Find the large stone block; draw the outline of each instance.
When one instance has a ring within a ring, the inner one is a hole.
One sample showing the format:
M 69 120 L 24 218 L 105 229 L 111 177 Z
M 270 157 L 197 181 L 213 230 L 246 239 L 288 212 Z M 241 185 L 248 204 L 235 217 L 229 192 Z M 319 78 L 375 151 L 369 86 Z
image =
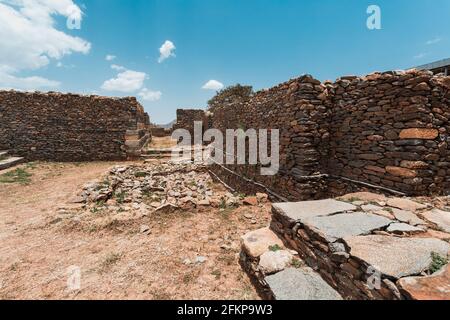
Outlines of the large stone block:
M 417 139 L 432 140 L 436 139 L 439 135 L 439 131 L 436 129 L 416 128 L 413 128 L 409 129 L 405 129 L 401 131 L 399 135 L 400 139 Z

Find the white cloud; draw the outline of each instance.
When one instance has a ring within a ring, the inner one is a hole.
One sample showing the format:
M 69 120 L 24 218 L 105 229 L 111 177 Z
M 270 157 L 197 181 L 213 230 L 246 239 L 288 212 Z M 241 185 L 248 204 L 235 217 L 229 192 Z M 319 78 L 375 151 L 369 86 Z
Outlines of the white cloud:
M 438 37 L 434 37 L 436 38 L 431 39 L 426 42 L 426 45 L 431 45 L 436 44 L 440 42 L 441 42 L 442 38 Z
M 104 90 L 108 91 L 129 92 L 133 92 L 138 90 L 142 88 L 145 80 L 148 77 L 146 73 L 142 72 L 127 70 L 120 73 L 114 78 L 105 81 L 101 87 Z
M 139 92 L 138 96 L 142 98 L 143 100 L 148 101 L 156 101 L 161 99 L 162 93 L 161 91 L 152 91 L 146 88 L 144 88 Z
M 35 83 L 36 87 L 54 86 L 57 82 L 39 77 L 21 77 L 16 74 L 25 70 L 35 70 L 47 66 L 51 59 L 59 60 L 64 56 L 73 53 L 87 54 L 91 47 L 90 43 L 78 37 L 71 36 L 61 31 L 56 29 L 55 15 L 73 19 L 75 13 L 81 21 L 82 13 L 78 6 L 74 4 L 72 0 L 0 0 L 0 70 L 6 78 L 2 79 L 2 83 L 10 82 L 14 83 L 17 89 L 23 88 L 29 90 Z
M 8 73 L 0 71 L 0 87 L 7 90 L 11 89 L 20 90 L 31 91 L 39 89 L 50 88 L 57 88 L 60 84 L 59 82 L 51 80 L 41 77 L 34 76 L 28 77 L 17 77 Z
M 112 61 L 116 59 L 116 56 L 112 55 L 107 55 L 105 58 L 106 61 Z
M 126 69 L 125 67 L 118 65 L 113 64 L 112 66 L 111 64 L 111 68 L 117 71 L 125 71 Z
M 160 50 L 160 56 L 158 60 L 159 63 L 163 63 L 162 62 L 170 57 L 175 57 L 175 53 L 174 52 L 176 48 L 172 41 L 166 40 L 164 44 L 160 47 L 159 52 Z
M 203 85 L 202 89 L 209 90 L 220 90 L 224 88 L 224 85 L 220 82 L 216 80 L 209 80 L 208 82 Z

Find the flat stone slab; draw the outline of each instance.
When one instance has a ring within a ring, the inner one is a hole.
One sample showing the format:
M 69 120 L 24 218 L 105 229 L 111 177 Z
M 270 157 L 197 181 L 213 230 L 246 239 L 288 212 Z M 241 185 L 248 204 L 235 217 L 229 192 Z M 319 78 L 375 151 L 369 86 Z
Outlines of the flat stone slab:
M 284 248 L 282 241 L 278 238 L 276 234 L 268 228 L 264 228 L 262 229 L 256 230 L 248 233 L 242 237 L 242 244 L 243 248 L 247 254 L 254 258 L 258 258 L 266 252 L 269 251 L 269 247 L 277 245 L 281 248 Z
M 358 212 L 354 213 L 339 214 L 331 216 L 314 217 L 305 220 L 304 224 L 311 229 L 312 229 L 321 235 L 329 242 L 334 242 L 339 239 L 352 236 L 369 234 L 373 231 L 387 226 L 393 221 L 389 219 L 378 215 L 367 213 Z
M 439 228 L 448 233 L 450 233 L 450 212 L 444 211 L 438 209 L 434 209 L 434 210 L 423 213 L 424 218 L 437 225 Z
M 299 202 L 277 203 L 273 204 L 273 208 L 279 213 L 288 217 L 293 220 L 301 222 L 308 218 L 320 216 L 325 216 L 342 212 L 348 211 L 352 211 L 358 209 L 353 205 L 344 202 L 331 199 L 326 200 L 308 201 Z
M 398 221 L 402 222 L 416 226 L 419 225 L 425 225 L 427 224 L 424 220 L 420 219 L 417 215 L 410 211 L 395 209 L 393 209 L 392 212 L 395 217 Z
M 418 228 L 405 223 L 393 223 L 387 228 L 387 232 L 396 233 L 417 233 L 424 232 L 424 229 Z
M 11 157 L 4 160 L 0 160 L 0 170 L 4 170 L 21 163 L 22 161 L 23 163 L 24 158 L 20 157 Z
M 387 204 L 389 206 L 403 210 L 415 212 L 415 211 L 428 208 L 427 207 L 427 206 L 405 198 L 390 198 L 392 199 L 388 199 Z
M 373 202 L 383 202 L 387 201 L 387 199 L 384 195 L 368 192 L 356 192 L 358 193 L 353 193 L 347 194 L 339 198 L 340 199 L 347 201 L 354 201 Z
M 424 277 L 409 277 L 403 278 L 398 281 L 398 285 L 403 292 L 411 299 L 416 300 L 450 300 L 450 265 L 446 265 L 448 266 L 438 273 L 430 276 Z
M 314 271 L 310 267 L 298 268 L 300 269 L 292 268 L 288 268 L 283 271 L 265 278 L 266 281 L 274 295 L 276 300 L 298 300 L 302 301 L 311 300 L 342 300 L 342 298 L 337 291 L 336 291 L 330 286 Z
M 350 254 L 374 267 L 383 274 L 397 279 L 408 276 L 417 275 L 424 271 L 428 270 L 432 261 L 431 257 L 432 251 L 444 257 L 448 255 L 450 249 L 450 245 L 446 242 L 438 239 L 416 238 L 402 238 L 390 236 L 371 235 L 369 236 L 362 236 L 350 237 L 343 239 L 350 248 Z

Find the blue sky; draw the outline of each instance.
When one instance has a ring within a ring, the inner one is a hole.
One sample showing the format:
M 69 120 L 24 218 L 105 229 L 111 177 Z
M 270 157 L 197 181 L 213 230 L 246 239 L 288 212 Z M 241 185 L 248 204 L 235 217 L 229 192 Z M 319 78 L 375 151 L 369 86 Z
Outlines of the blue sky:
M 407 68 L 436 60 L 450 57 L 450 1 L 446 0 L 302 0 L 83 0 L 72 1 L 83 13 L 80 30 L 69 30 L 66 25 L 67 17 L 61 9 L 48 10 L 53 22 L 50 28 L 80 41 L 64 47 L 58 39 L 57 54 L 46 51 L 49 46 L 31 50 L 35 46 L 27 43 L 33 39 L 20 39 L 22 45 L 8 43 L 0 31 L 0 75 L 11 80 L 0 82 L 2 87 L 20 87 L 21 81 L 27 83 L 27 90 L 34 84 L 42 91 L 48 90 L 118 96 L 137 96 L 155 123 L 167 123 L 175 119 L 176 108 L 204 108 L 208 99 L 215 95 L 215 90 L 201 89 L 210 80 L 215 80 L 226 86 L 237 83 L 253 85 L 255 89 L 266 88 L 308 72 L 320 80 L 331 79 L 344 75 Z M 106 81 L 114 79 L 127 70 L 134 72 L 133 76 L 144 76 L 130 92 L 115 91 L 113 86 L 105 86 Z M 370 30 L 366 27 L 367 7 L 375 3 L 381 8 L 382 30 Z M 7 6 L 26 16 L 27 0 L 0 0 L 0 13 Z M 159 64 L 160 48 L 168 39 L 175 47 L 172 55 Z M 37 66 L 20 63 L 14 59 L 36 59 L 37 55 L 49 57 Z M 0 15 L 0 29 L 4 23 L 13 24 L 15 17 Z M 30 54 L 22 57 L 10 54 L 16 48 L 15 52 L 30 50 Z M 139 94 L 145 88 L 150 97 L 147 101 Z M 32 23 L 45 24 L 41 20 L 28 16 Z M 106 55 L 116 56 L 115 60 L 107 61 Z M 35 0 L 48 4 L 51 0 Z M 111 69 L 113 64 L 122 68 Z M 64 0 L 65 4 L 73 0 Z

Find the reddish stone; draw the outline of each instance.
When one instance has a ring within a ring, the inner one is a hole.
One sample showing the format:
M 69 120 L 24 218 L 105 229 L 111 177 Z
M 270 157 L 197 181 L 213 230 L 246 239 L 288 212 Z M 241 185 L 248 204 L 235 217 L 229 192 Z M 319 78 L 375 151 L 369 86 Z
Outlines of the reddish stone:
M 400 132 L 400 139 L 416 139 L 433 140 L 437 138 L 439 134 L 439 131 L 435 129 L 416 128 L 412 128 L 410 129 L 405 129 Z
M 398 285 L 406 296 L 411 299 L 416 300 L 450 300 L 450 264 L 445 269 L 434 275 L 426 277 L 409 277 L 398 280 Z

